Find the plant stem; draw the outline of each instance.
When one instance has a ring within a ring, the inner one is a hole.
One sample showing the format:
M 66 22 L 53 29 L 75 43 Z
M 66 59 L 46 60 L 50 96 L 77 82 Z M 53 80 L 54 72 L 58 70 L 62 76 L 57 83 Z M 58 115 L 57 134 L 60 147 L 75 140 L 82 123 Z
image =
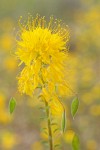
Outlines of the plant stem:
M 48 104 L 48 103 L 45 99 L 46 112 L 48 120 L 48 130 L 49 138 L 49 142 L 50 150 L 53 150 L 53 139 L 51 126 L 51 122 L 50 115 L 50 111 L 48 107 L 49 107 Z

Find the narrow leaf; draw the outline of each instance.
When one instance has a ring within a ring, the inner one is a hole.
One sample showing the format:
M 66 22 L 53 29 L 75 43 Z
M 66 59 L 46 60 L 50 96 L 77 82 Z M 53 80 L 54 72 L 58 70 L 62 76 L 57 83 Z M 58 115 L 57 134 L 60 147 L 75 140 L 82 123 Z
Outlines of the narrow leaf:
M 57 128 L 52 132 L 54 133 L 60 130 L 58 129 L 60 128 Z
M 54 145 L 55 149 L 57 147 L 60 147 L 60 144 L 58 144 Z
M 48 146 L 48 141 L 42 141 L 40 142 L 46 146 Z
M 41 132 L 43 132 L 48 129 L 46 128 L 41 128 Z
M 79 105 L 79 101 L 77 97 L 72 101 L 71 108 L 71 112 L 73 119 L 78 109 Z
M 52 126 L 57 126 L 57 123 L 51 123 Z
M 66 113 L 64 109 L 62 116 L 61 127 L 62 134 L 63 132 L 64 134 L 66 127 Z
M 43 117 L 40 117 L 41 120 L 45 120 L 49 118 L 46 116 Z
M 72 146 L 73 150 L 80 150 L 80 145 L 78 136 L 75 134 L 72 141 Z
M 16 106 L 16 101 L 14 97 L 12 97 L 9 102 L 9 109 L 11 115 L 14 111 Z

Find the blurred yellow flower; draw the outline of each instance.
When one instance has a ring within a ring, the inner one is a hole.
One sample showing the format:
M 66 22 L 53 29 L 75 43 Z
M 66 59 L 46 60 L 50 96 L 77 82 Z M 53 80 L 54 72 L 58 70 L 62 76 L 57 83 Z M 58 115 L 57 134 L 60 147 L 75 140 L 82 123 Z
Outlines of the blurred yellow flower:
M 82 101 L 87 105 L 90 105 L 94 100 L 93 96 L 92 98 L 93 94 L 92 96 L 91 92 L 90 90 L 87 94 L 87 92 L 82 94 L 81 97 L 82 97 Z
M 0 122 L 4 124 L 5 124 L 9 123 L 12 119 L 12 117 L 10 117 L 9 113 L 5 110 L 7 109 L 4 109 L 0 110 Z
M 11 51 L 12 49 L 13 41 L 13 37 L 9 34 L 5 34 L 1 37 L 0 42 L 0 44 L 2 49 L 7 51 Z
M 9 71 L 15 71 L 17 66 L 17 62 L 15 58 L 11 57 L 7 57 L 4 61 L 4 68 L 8 70 Z
M 64 136 L 64 138 L 67 143 L 71 143 L 73 139 L 74 135 L 75 134 L 73 130 L 67 130 L 67 131 Z
M 96 116 L 100 116 L 100 105 L 94 105 L 90 107 L 90 111 L 91 115 Z
M 0 93 L 0 123 L 5 124 L 9 123 L 11 121 L 12 117 L 10 117 L 10 116 L 6 109 L 6 100 L 5 102 L 6 98 L 4 94 Z
M 17 142 L 16 137 L 16 136 L 9 132 L 4 132 L 2 136 L 2 142 L 1 140 L 3 149 L 7 150 L 10 149 L 8 150 L 13 149 Z
M 39 142 L 35 142 L 32 146 L 31 150 L 35 150 L 35 149 L 39 150 L 43 150 L 43 147 L 41 143 Z
M 92 57 L 98 56 L 100 47 L 99 41 L 100 33 L 99 27 L 100 25 L 100 5 L 99 5 L 95 3 L 96 4 L 91 5 L 93 6 L 88 8 L 90 9 L 86 9 L 88 10 L 84 12 L 84 11 L 77 16 L 79 18 L 77 19 L 79 24 L 80 28 L 77 33 L 78 33 L 77 37 L 79 42 L 78 42 L 76 49 L 79 50 L 81 49 L 81 51 L 85 52 L 87 51 L 89 55 L 89 51 Z M 85 32 L 82 32 L 83 31 Z
M 87 150 L 97 150 L 97 144 L 95 140 L 88 140 L 87 143 Z
M 88 92 L 82 93 L 81 97 L 83 102 L 87 105 L 89 105 L 95 101 L 97 100 L 98 102 L 100 95 L 99 97 L 100 93 L 99 91 L 100 89 L 100 85 L 96 83 L 96 85 L 90 89 L 89 90 Z
M 5 106 L 5 98 L 6 100 L 5 94 L 4 96 L 1 92 L 0 95 L 0 109 L 3 109 Z

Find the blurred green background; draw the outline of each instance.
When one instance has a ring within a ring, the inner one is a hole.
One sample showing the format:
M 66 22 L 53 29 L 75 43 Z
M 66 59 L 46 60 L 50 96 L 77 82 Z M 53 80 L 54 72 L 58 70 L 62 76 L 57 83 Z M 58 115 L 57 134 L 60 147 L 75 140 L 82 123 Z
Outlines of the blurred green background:
M 40 112 L 37 107 L 38 103 L 35 96 L 33 100 L 27 96 L 21 96 L 17 91 L 17 84 L 16 77 L 19 71 L 17 62 L 14 56 L 14 51 L 16 47 L 16 43 L 15 38 L 16 34 L 16 30 L 14 30 L 18 28 L 18 20 L 21 15 L 23 18 L 27 18 L 29 12 L 34 16 L 38 13 L 42 16 L 46 16 L 47 20 L 52 14 L 56 18 L 63 20 L 70 28 L 71 35 L 70 40 L 70 62 L 68 62 L 69 76 L 69 82 L 73 89 L 79 94 L 80 106 L 75 120 L 73 120 L 71 116 L 70 109 L 71 102 L 73 97 L 66 98 L 65 105 L 66 105 L 68 121 L 67 128 L 63 138 L 63 150 L 72 150 L 71 143 L 74 131 L 77 133 L 80 139 L 81 150 L 99 150 L 100 146 L 100 82 L 100 45 L 100 0 L 21 0 L 0 0 L 0 150 L 44 150 L 44 149 L 40 142 L 40 138 L 45 138 L 40 131 Z M 8 106 L 9 100 L 13 96 L 15 96 L 17 100 L 17 107 L 15 113 L 12 115 L 9 114 Z

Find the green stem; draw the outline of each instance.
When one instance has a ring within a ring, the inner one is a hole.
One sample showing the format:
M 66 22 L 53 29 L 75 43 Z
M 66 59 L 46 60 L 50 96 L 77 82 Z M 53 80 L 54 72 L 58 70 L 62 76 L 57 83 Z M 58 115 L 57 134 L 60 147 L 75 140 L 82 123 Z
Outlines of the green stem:
M 48 106 L 48 102 L 46 101 L 45 100 L 46 112 L 48 120 L 48 130 L 49 138 L 49 142 L 50 150 L 53 150 L 53 139 L 51 125 L 50 112 L 50 111 L 48 107 L 50 106 Z

